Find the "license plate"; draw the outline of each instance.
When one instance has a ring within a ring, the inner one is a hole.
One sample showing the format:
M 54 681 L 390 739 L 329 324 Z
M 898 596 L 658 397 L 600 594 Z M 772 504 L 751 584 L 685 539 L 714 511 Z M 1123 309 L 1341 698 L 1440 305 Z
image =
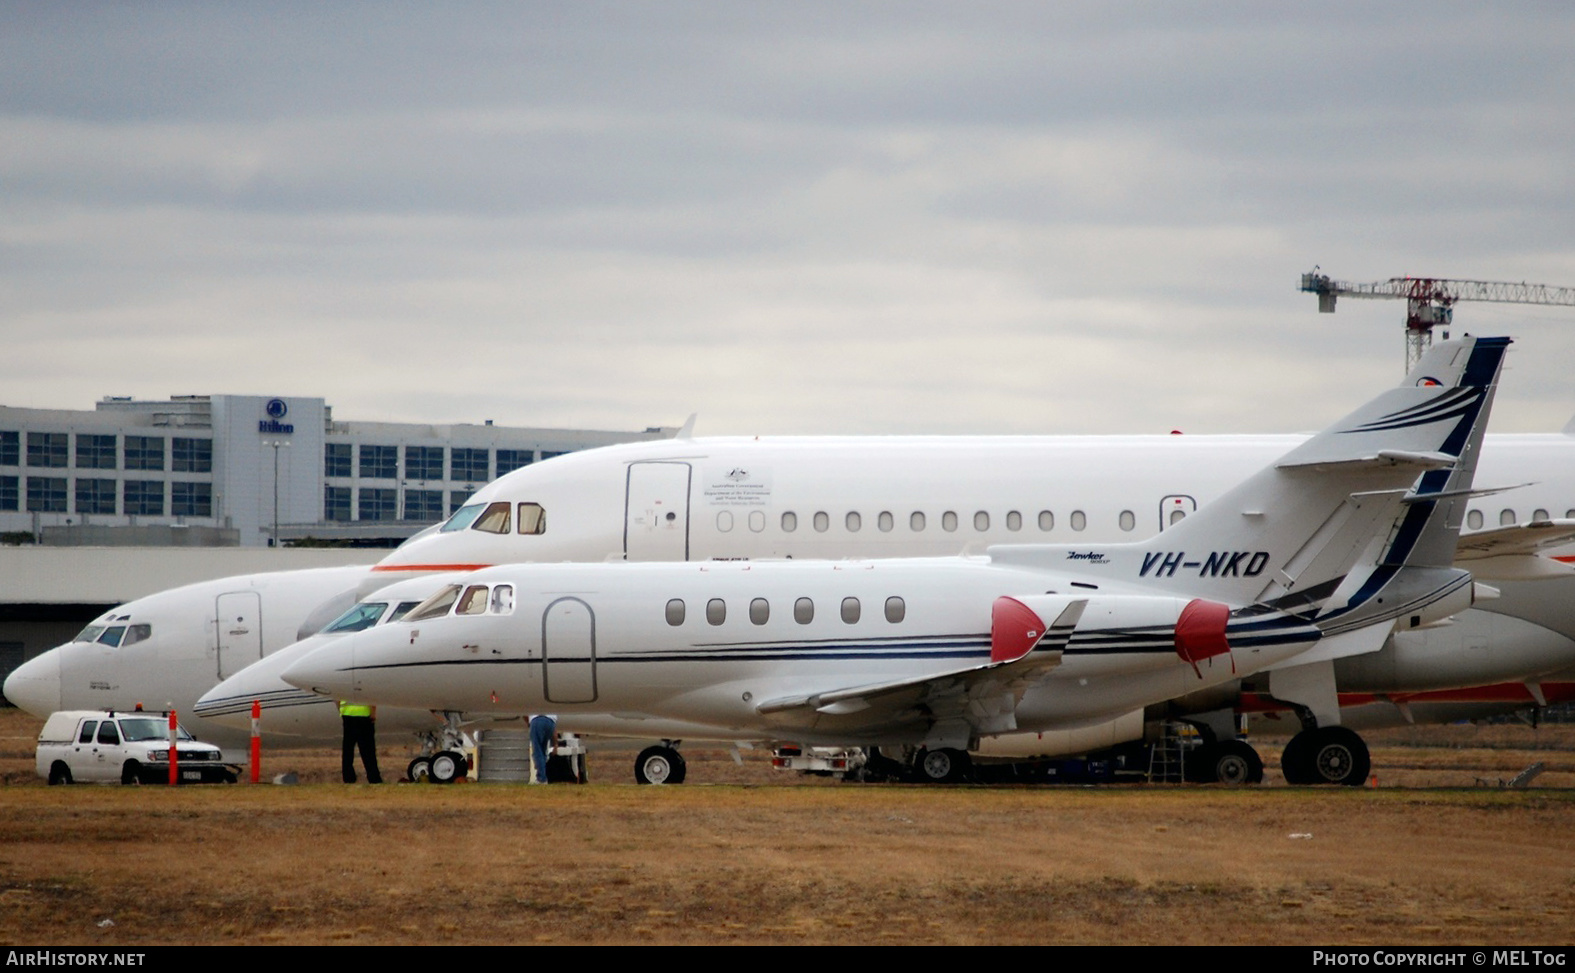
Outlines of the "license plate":
M 186 780 L 191 780 L 200 781 L 202 778 L 202 773 L 199 771 L 181 771 L 181 779 Z

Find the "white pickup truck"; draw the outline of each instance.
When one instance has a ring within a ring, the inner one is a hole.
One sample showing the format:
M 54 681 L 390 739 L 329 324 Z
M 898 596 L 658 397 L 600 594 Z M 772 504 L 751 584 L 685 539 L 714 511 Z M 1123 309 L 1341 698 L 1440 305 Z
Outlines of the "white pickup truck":
M 87 711 L 59 711 L 49 716 L 37 742 L 36 772 L 52 785 L 78 782 L 167 783 L 169 775 L 169 741 L 168 718 L 159 714 L 139 712 Z M 177 728 L 177 764 L 180 783 L 235 783 L 238 769 L 223 764 L 221 748 L 197 741 L 182 728 Z

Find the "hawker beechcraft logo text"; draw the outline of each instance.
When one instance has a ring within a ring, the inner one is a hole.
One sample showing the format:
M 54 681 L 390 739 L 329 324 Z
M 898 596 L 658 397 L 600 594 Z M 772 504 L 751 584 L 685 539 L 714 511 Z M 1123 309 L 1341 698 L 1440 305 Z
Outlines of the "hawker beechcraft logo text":
M 1269 559 L 1268 552 L 1225 551 L 1221 552 L 1212 552 L 1200 558 L 1196 556 L 1189 560 L 1185 552 L 1155 552 L 1144 555 L 1139 577 L 1172 577 L 1179 570 L 1196 571 L 1198 577 L 1254 577 L 1262 573 Z
M 1072 551 L 1068 552 L 1067 559 L 1072 560 L 1084 561 L 1096 564 L 1108 564 L 1104 554 L 1097 552 L 1080 552 Z

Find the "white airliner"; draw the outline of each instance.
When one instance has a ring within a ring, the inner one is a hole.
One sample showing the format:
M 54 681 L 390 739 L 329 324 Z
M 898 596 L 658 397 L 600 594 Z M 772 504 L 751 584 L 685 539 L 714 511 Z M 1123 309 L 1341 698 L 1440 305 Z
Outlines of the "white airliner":
M 202 583 L 136 600 L 99 619 L 73 642 L 25 663 L 6 684 L 7 697 L 29 710 L 171 705 L 186 711 L 230 669 L 231 632 L 240 627 L 261 633 L 247 651 L 255 659 L 310 634 L 365 592 L 411 574 L 522 561 L 864 557 L 982 552 L 990 544 L 1041 541 L 1103 543 L 1149 536 L 1304 439 L 1299 436 L 1038 437 L 706 438 L 613 446 L 564 456 L 517 471 L 484 488 L 449 522 L 409 541 L 374 569 L 346 568 L 344 580 L 326 580 L 307 572 L 284 572 Z M 1504 584 L 1491 612 L 1467 611 L 1452 626 L 1398 634 L 1382 652 L 1335 662 L 1342 690 L 1388 695 L 1530 680 L 1532 700 L 1541 693 L 1535 680 L 1575 661 L 1575 573 L 1538 553 L 1542 531 L 1525 526 L 1575 506 L 1575 438 L 1567 434 L 1489 436 L 1479 479 L 1486 486 L 1531 485 L 1473 504 L 1467 526 L 1507 525 L 1474 533 L 1463 546 L 1490 581 L 1558 572 L 1560 580 Z M 307 706 L 277 678 L 246 687 L 238 706 L 282 690 L 297 698 L 265 713 L 264 727 L 332 739 L 339 723 L 331 705 Z M 1223 694 L 1184 711 L 1228 740 L 1235 697 Z M 220 624 L 224 596 L 241 590 L 254 595 L 256 627 Z M 646 722 L 625 721 L 617 734 L 684 737 Z M 145 626 L 149 636 L 114 647 L 116 628 L 128 623 Z M 233 747 L 244 743 L 245 718 L 234 734 L 216 727 L 202 732 Z M 386 734 L 399 723 L 386 708 L 379 713 Z M 432 725 L 425 712 L 413 715 L 411 725 Z
M 1134 545 L 996 545 L 985 558 L 623 565 L 509 565 L 477 571 L 394 622 L 335 640 L 285 669 L 284 680 L 315 692 L 394 705 L 482 713 L 632 713 L 711 726 L 713 738 L 791 738 L 807 744 L 915 745 L 959 759 L 987 736 L 1085 726 L 1273 668 L 1273 694 L 1302 703 L 1309 721 L 1336 712 L 1332 661 L 1379 650 L 1394 620 L 1414 630 L 1470 605 L 1471 575 L 1451 566 L 1506 339 L 1469 339 L 1434 347 L 1403 386 L 1389 391 L 1157 537 Z M 1316 780 L 1323 764 L 1354 762 L 1350 731 L 1317 725 L 1294 738 L 1283 761 L 1292 779 Z M 499 502 L 479 511 L 503 521 L 515 510 Z M 539 523 L 542 507 L 532 501 L 527 523 Z

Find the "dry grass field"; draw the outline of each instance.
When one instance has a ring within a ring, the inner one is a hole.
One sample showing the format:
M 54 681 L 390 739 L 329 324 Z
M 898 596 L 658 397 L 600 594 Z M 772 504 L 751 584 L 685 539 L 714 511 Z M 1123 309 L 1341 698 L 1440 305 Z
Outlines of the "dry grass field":
M 39 722 L 7 710 L 0 721 L 0 934 L 6 946 L 124 948 L 158 944 L 807 943 L 1054 943 L 1406 945 L 1483 944 L 1506 948 L 1564 946 L 1575 921 L 1575 728 L 1449 727 L 1373 733 L 1376 788 L 963 786 L 851 785 L 778 776 L 757 755 L 738 767 L 723 753 L 691 752 L 689 784 L 664 789 L 627 785 L 629 754 L 593 757 L 590 787 L 335 785 L 337 758 L 324 750 L 269 753 L 267 771 L 298 770 L 302 786 L 48 788 L 32 775 L 32 740 Z M 1510 777 L 1536 759 L 1550 768 L 1529 790 L 1475 787 L 1475 779 Z M 402 748 L 386 748 L 384 768 L 403 767 Z M 1272 771 L 1279 745 L 1258 739 Z

